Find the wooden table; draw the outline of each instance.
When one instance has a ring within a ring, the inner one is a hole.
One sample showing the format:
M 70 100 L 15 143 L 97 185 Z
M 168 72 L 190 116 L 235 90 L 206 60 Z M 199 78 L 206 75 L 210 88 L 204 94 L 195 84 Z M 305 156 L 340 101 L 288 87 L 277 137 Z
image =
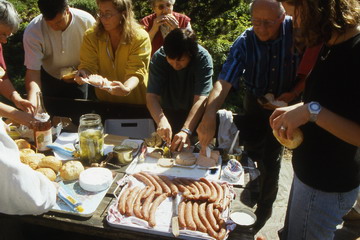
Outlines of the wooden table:
M 108 208 L 115 199 L 113 192 L 116 187 L 116 181 L 124 176 L 125 168 L 119 170 L 114 182 L 92 217 L 85 218 L 61 213 L 49 212 L 39 216 L 9 216 L 4 214 L 0 214 L 0 218 L 9 218 L 7 217 L 15 218 L 24 222 L 49 228 L 59 229 L 64 231 L 77 233 L 81 234 L 94 236 L 109 239 L 168 239 L 172 239 L 169 237 L 161 236 L 148 233 L 144 233 L 115 228 L 108 225 L 105 217 L 106 217 Z M 236 197 L 232 204 L 232 209 L 242 208 L 246 206 L 247 201 L 251 202 L 251 189 L 240 187 L 235 188 L 236 193 Z M 244 229 L 237 227 L 233 232 L 231 232 L 228 239 L 245 240 L 254 240 L 254 235 L 250 229 Z M 248 172 L 245 175 L 246 182 L 250 180 Z

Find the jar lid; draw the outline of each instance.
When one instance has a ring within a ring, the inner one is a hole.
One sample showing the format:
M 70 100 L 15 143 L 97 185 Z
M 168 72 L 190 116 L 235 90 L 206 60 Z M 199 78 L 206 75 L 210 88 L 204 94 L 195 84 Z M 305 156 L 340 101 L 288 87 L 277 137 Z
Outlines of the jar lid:
M 133 148 L 131 146 L 123 145 L 118 145 L 114 147 L 113 150 L 115 152 L 120 152 L 129 151 L 133 151 Z

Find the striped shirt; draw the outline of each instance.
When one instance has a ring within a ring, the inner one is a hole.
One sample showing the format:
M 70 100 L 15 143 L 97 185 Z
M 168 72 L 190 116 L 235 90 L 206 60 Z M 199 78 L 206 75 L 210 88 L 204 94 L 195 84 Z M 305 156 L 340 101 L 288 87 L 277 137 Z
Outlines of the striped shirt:
M 246 89 L 256 96 L 262 96 L 268 93 L 272 93 L 277 97 L 283 93 L 291 90 L 296 85 L 296 69 L 300 59 L 298 54 L 294 53 L 292 30 L 292 22 L 290 17 L 286 17 L 280 27 L 280 33 L 278 39 L 263 42 L 258 39 L 252 27 L 244 31 L 236 40 L 232 46 L 228 57 L 222 68 L 219 78 L 232 84 L 235 89 L 239 89 L 240 85 L 240 80 L 244 81 Z

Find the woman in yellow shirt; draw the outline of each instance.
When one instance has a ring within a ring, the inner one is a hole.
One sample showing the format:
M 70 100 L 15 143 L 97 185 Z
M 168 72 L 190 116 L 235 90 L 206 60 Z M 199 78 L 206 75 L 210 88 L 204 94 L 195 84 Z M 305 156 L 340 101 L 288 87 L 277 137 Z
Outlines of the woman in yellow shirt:
M 151 42 L 147 33 L 137 22 L 134 17 L 131 0 L 97 0 L 99 10 L 97 22 L 95 26 L 91 28 L 85 33 L 80 53 L 80 64 L 76 79 L 77 84 L 83 84 L 88 82 L 88 77 L 92 74 L 98 74 L 97 78 L 103 78 L 110 81 L 110 88 L 99 87 L 95 89 L 96 96 L 100 101 L 124 103 L 135 104 L 146 104 L 146 89 L 148 77 L 148 72 L 151 50 Z

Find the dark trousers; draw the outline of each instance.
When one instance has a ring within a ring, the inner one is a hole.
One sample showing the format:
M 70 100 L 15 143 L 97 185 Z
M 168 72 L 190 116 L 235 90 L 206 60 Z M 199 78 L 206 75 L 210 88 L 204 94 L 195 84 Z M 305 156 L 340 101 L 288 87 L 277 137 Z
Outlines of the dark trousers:
M 89 88 L 88 84 L 79 85 L 76 83 L 68 83 L 59 79 L 53 77 L 49 74 L 42 68 L 41 71 L 41 86 L 42 92 L 44 96 L 61 98 L 74 99 L 89 99 Z
M 258 201 L 258 210 L 262 209 L 271 210 L 274 201 L 275 201 L 278 190 L 278 184 L 280 168 L 280 161 L 283 148 L 277 141 L 273 135 L 272 130 L 269 124 L 269 118 L 273 111 L 265 109 L 257 102 L 257 98 L 250 93 L 246 93 L 244 99 L 244 114 L 239 115 L 237 119 L 234 120 L 240 132 L 240 136 L 241 140 L 244 144 L 244 149 L 252 160 L 256 161 L 259 169 L 261 173 L 260 178 L 260 193 Z

